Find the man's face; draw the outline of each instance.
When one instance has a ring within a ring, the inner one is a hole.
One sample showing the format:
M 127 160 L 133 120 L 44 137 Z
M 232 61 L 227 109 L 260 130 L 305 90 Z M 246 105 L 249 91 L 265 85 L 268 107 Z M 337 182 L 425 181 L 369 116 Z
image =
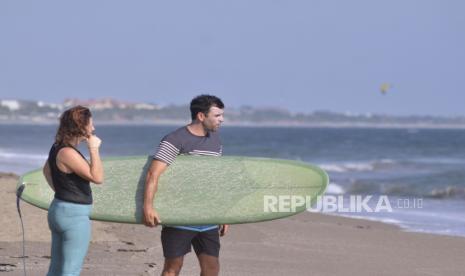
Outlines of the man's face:
M 221 124 L 222 122 L 223 124 L 224 119 L 223 114 L 224 116 L 224 110 L 214 106 L 213 107 L 212 106 L 202 122 L 203 127 L 208 130 L 210 131 L 214 131 L 218 130 Z

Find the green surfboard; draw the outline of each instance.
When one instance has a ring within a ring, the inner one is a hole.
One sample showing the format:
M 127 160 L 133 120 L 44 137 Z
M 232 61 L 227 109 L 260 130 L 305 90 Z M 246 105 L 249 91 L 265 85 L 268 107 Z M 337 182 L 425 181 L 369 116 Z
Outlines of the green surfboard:
M 324 193 L 328 183 L 328 175 L 319 168 L 302 162 L 276 159 L 244 157 L 229 157 L 186 156 L 180 155 L 167 169 L 159 179 L 158 190 L 154 199 L 154 205 L 164 225 L 188 225 L 245 223 L 271 220 L 289 216 L 304 211 L 310 203 L 316 202 L 316 197 Z M 150 165 L 151 157 L 122 157 L 103 160 L 105 175 L 104 183 L 100 185 L 92 185 L 94 202 L 91 219 L 125 223 L 142 223 L 142 210 L 146 171 Z M 18 185 L 23 188 L 20 196 L 24 201 L 43 209 L 48 209 L 53 197 L 53 192 L 46 182 L 41 169 L 23 174 Z M 301 204 L 305 197 L 307 205 Z

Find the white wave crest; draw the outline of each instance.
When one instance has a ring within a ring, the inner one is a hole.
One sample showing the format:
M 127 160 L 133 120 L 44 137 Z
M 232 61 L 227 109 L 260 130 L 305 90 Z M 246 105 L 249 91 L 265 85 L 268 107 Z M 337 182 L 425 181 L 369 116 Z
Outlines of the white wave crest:
M 325 164 L 320 164 L 319 167 L 329 172 L 335 172 L 340 173 L 354 171 L 358 172 L 371 171 L 375 170 L 378 166 L 386 165 L 395 163 L 395 161 L 390 159 L 383 159 L 381 160 L 370 161 L 364 162 L 352 162 Z
M 12 161 L 44 161 L 47 159 L 48 155 L 42 154 L 22 152 L 20 152 L 9 150 L 0 149 L 0 159 L 6 159 Z
M 344 194 L 345 192 L 343 188 L 335 183 L 330 183 L 327 188 L 326 191 L 327 194 Z

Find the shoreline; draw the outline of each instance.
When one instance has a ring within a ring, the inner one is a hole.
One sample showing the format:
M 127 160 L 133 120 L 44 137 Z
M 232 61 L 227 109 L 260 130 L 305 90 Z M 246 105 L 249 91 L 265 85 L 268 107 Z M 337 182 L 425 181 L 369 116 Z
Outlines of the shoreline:
M 396 226 L 380 222 L 307 212 L 302 213 L 283 219 L 257 223 L 232 225 L 228 234 L 222 238 L 222 248 L 220 256 L 221 275 L 307 275 L 311 273 L 318 275 L 458 275 L 465 270 L 462 256 L 465 249 L 465 238 L 421 233 L 405 232 Z M 81 275 L 158 275 L 162 269 L 163 261 L 160 239 L 160 228 L 148 228 L 142 225 L 122 224 L 97 221 L 93 221 L 93 232 L 90 246 Z M 0 196 L 4 199 L 0 207 L 2 214 L 2 230 L 0 234 L 0 271 L 8 275 L 22 275 L 21 245 L 21 230 L 15 202 L 15 189 L 18 177 L 10 174 L 0 174 Z M 45 275 L 50 260 L 50 235 L 46 220 L 47 212 L 21 201 L 26 237 L 27 272 L 32 275 Z M 199 275 L 199 270 L 195 254 L 191 253 L 186 256 L 181 275 Z

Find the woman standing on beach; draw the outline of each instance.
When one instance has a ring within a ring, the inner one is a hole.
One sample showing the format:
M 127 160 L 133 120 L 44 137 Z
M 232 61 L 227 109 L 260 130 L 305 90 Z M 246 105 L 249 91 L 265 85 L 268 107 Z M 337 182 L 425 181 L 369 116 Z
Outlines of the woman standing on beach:
M 67 275 L 79 275 L 88 247 L 91 236 L 91 225 L 89 217 L 93 202 L 90 182 L 98 184 L 103 183 L 103 168 L 99 153 L 101 141 L 97 136 L 93 135 L 94 128 L 90 110 L 81 106 L 76 106 L 65 111 L 60 118 L 60 122 L 55 139 L 55 143 L 51 147 L 48 158 L 44 166 L 43 172 L 51 188 L 56 192 L 48 212 L 48 223 L 52 234 L 51 259 L 48 276 Z M 82 141 L 86 142 L 89 150 L 90 161 L 89 163 L 77 148 Z

